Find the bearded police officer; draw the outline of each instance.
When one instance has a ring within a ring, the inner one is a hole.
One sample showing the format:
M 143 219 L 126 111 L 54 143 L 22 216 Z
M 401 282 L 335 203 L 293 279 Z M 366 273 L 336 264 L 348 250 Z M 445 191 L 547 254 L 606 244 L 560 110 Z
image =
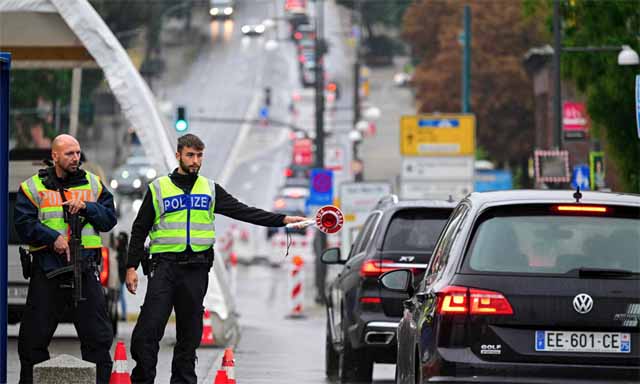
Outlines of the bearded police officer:
M 104 294 L 98 277 L 102 243 L 99 233 L 110 231 L 116 223 L 116 218 L 113 197 L 97 176 L 79 168 L 81 151 L 78 141 L 70 135 L 59 135 L 52 143 L 52 158 L 54 165 L 45 169 L 22 183 L 17 196 L 14 220 L 17 233 L 22 241 L 28 245 L 33 259 L 30 267 L 25 268 L 31 273 L 27 301 L 20 326 L 18 348 L 21 365 L 20 383 L 33 383 L 33 365 L 49 359 L 48 346 L 62 316 L 69 309 L 80 340 L 82 358 L 97 365 L 97 383 L 109 383 L 112 364 L 109 351 L 113 341 L 113 330 L 107 312 Z M 85 223 L 81 231 L 82 257 L 82 278 L 81 283 L 83 300 L 72 304 L 72 291 L 69 287 L 71 279 L 70 272 L 53 276 L 71 261 L 69 244 L 70 228 L 65 219 L 65 209 L 69 215 L 80 215 Z
M 186 134 L 178 139 L 176 158 L 180 166 L 169 175 L 156 179 L 149 187 L 132 228 L 127 265 L 126 286 L 131 293 L 136 294 L 138 279 L 136 270 L 144 255 L 144 245 L 147 235 L 150 239 L 150 262 L 147 291 L 140 314 L 132 335 L 131 354 L 136 363 L 131 378 L 133 383 L 153 383 L 156 375 L 157 356 L 160 342 L 172 309 L 175 309 L 177 340 L 173 353 L 171 383 L 197 383 L 195 371 L 196 349 L 200 345 L 203 323 L 203 301 L 208 285 L 208 273 L 213 261 L 213 246 L 215 239 L 214 214 L 221 214 L 239 220 L 263 226 L 277 227 L 306 220 L 302 217 L 286 216 L 247 206 L 237 200 L 212 180 L 199 175 L 205 144 L 194 134 Z

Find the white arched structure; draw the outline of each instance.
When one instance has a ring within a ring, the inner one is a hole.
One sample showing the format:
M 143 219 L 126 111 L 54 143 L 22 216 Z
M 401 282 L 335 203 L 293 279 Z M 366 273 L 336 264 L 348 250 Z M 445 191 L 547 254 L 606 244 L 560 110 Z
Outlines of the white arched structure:
M 173 145 L 163 124 L 163 120 L 156 106 L 155 98 L 135 67 L 124 49 L 108 27 L 87 0 L 0 0 L 0 50 L 17 45 L 31 47 L 33 52 L 38 53 L 39 40 L 50 40 L 44 44 L 51 48 L 62 46 L 73 49 L 73 40 L 82 45 L 104 73 L 110 87 L 126 118 L 135 130 L 150 160 L 162 169 L 172 170 L 176 164 Z M 46 19 L 47 14 L 59 15 L 69 29 L 60 28 L 60 22 L 56 23 L 56 18 Z M 58 32 L 58 37 L 48 35 L 41 29 L 50 27 L 53 33 Z M 31 22 L 17 22 L 18 15 Z M 68 56 L 64 60 L 73 67 L 74 60 L 68 60 Z M 75 66 L 80 67 L 87 64 L 78 61 Z M 13 26 L 20 25 L 20 31 L 14 31 Z M 40 28 L 40 35 L 35 31 Z

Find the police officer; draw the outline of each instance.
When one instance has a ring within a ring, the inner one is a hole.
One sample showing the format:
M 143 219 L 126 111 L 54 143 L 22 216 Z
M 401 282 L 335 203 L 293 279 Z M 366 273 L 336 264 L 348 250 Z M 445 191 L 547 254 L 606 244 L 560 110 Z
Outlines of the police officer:
M 111 230 L 116 223 L 113 197 L 97 176 L 79 168 L 81 151 L 78 141 L 70 135 L 59 135 L 52 143 L 52 153 L 53 166 L 41 170 L 35 175 L 22 183 L 18 192 L 14 217 L 15 227 L 23 243 L 28 244 L 33 257 L 27 302 L 20 325 L 18 349 L 21 364 L 20 383 L 33 383 L 33 365 L 49 359 L 48 346 L 62 316 L 70 310 L 81 344 L 82 358 L 97 365 L 97 383 L 109 383 L 112 362 L 109 351 L 113 340 L 113 330 L 108 316 L 104 294 L 98 276 L 102 243 L 99 233 Z M 68 240 L 69 228 L 64 219 L 63 210 L 82 216 L 86 221 L 81 233 L 83 266 L 82 283 L 82 295 L 85 300 L 79 302 L 77 308 L 72 302 L 72 291 L 69 287 L 70 273 L 48 278 L 46 274 L 66 266 L 71 261 Z M 64 189 L 64 196 L 59 192 Z
M 136 294 L 138 279 L 136 270 L 145 254 L 144 245 L 146 237 L 150 238 L 151 267 L 145 300 L 132 335 L 131 354 L 136 363 L 131 378 L 133 383 L 153 383 L 156 375 L 157 356 L 160 342 L 172 309 L 175 309 L 177 340 L 173 353 L 171 383 L 197 383 L 195 371 L 196 349 L 200 345 L 203 323 L 203 301 L 208 285 L 208 273 L 213 261 L 213 246 L 215 238 L 214 214 L 222 214 L 229 217 L 258 225 L 276 227 L 305 220 L 301 217 L 276 214 L 248 206 L 238 201 L 212 180 L 199 175 L 205 145 L 196 135 L 186 134 L 178 139 L 176 157 L 180 166 L 168 176 L 160 177 L 151 183 L 132 227 L 127 266 L 126 284 L 129 291 Z

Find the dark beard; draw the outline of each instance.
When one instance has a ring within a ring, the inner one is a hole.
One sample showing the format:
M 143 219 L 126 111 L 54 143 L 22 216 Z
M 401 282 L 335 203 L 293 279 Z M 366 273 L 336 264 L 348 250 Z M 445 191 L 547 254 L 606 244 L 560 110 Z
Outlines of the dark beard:
M 197 170 L 193 171 L 186 165 L 180 159 L 179 164 L 179 165 L 182 171 L 187 174 L 190 175 L 197 175 L 199 171 L 199 167 Z

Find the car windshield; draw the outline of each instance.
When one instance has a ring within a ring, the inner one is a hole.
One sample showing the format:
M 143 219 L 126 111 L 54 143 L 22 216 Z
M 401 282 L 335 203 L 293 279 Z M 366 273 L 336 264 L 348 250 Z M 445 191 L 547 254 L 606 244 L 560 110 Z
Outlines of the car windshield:
M 388 228 L 383 245 L 383 251 L 403 251 L 426 252 L 432 252 L 438 237 L 444 226 L 450 213 L 450 210 L 405 210 L 395 213 Z
M 473 271 L 565 274 L 576 270 L 587 269 L 618 269 L 636 273 L 640 272 L 640 219 L 631 217 L 612 217 L 541 215 L 506 217 L 494 217 L 484 221 L 478 226 L 467 254 L 468 265 Z

